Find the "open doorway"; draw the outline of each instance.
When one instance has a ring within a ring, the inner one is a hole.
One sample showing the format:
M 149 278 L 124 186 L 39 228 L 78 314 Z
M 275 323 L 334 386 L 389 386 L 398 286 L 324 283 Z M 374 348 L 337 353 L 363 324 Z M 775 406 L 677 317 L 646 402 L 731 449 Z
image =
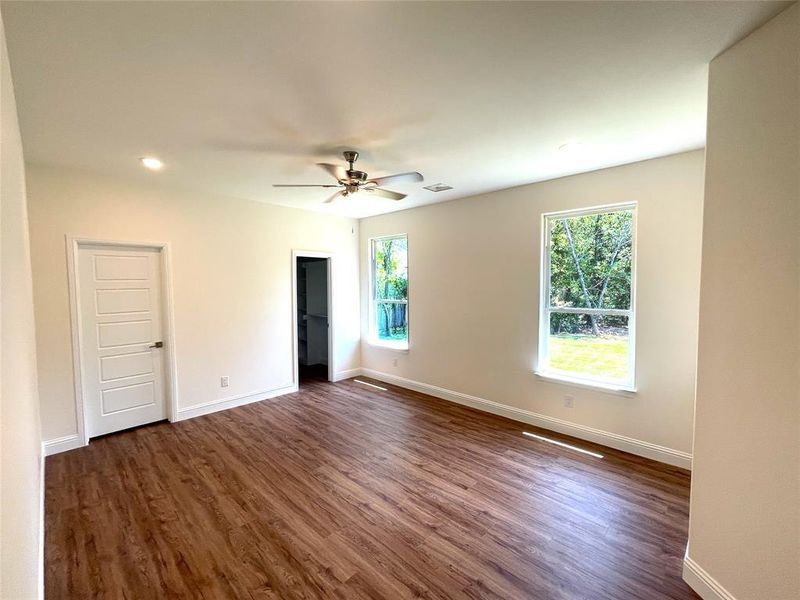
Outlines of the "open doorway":
M 297 256 L 295 260 L 297 322 L 297 369 L 299 387 L 312 382 L 327 381 L 331 380 L 330 365 L 331 365 L 330 322 L 329 316 L 330 312 L 330 258 L 323 257 Z

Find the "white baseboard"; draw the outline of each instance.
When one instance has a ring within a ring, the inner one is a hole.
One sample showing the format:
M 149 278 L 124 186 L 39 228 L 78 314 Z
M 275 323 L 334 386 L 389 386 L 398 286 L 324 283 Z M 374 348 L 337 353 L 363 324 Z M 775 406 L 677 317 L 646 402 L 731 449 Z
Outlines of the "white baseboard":
M 172 421 L 180 421 L 252 403 L 287 394 L 297 392 L 299 386 L 293 385 L 283 387 L 269 390 L 263 390 L 242 395 L 219 399 L 177 410 L 178 411 L 177 417 Z
M 40 455 L 39 475 L 40 479 L 39 484 L 39 508 L 40 512 L 38 538 L 38 558 L 37 581 L 37 600 L 43 600 L 44 596 L 44 553 L 45 531 L 45 445 L 42 441 L 42 449 Z
M 440 387 L 369 369 L 361 368 L 361 374 L 388 383 L 423 393 L 466 406 L 575 437 L 607 446 L 633 454 L 682 468 L 691 469 L 691 454 L 640 440 L 574 423 L 553 417 L 514 407 Z
M 179 421 L 251 403 L 298 391 L 298 387 L 292 385 L 280 388 L 260 391 L 242 395 L 219 399 L 178 410 L 177 416 L 172 421 Z M 42 442 L 44 456 L 48 456 L 82 447 L 84 446 L 77 433 Z
M 736 598 L 729 592 L 691 558 L 686 554 L 683 564 L 683 580 L 704 600 L 736 600 Z
M 356 368 L 337 372 L 334 374 L 333 381 L 336 382 L 358 376 L 361 374 L 362 370 L 359 368 Z
M 66 436 L 61 437 L 50 440 L 43 441 L 43 455 L 48 456 L 82 447 L 84 444 L 77 434 L 71 434 Z

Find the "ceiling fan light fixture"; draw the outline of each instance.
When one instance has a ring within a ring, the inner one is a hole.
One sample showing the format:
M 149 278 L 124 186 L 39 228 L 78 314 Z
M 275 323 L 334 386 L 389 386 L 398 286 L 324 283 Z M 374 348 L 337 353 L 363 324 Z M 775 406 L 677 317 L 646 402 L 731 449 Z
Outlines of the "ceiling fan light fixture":
M 337 184 L 273 184 L 273 187 L 285 188 L 294 187 L 302 188 L 309 187 L 318 187 L 322 188 L 339 187 L 340 191 L 324 202 L 328 203 L 339 197 L 344 197 L 361 191 L 368 192 L 371 196 L 394 200 L 401 200 L 405 198 L 406 194 L 395 192 L 387 189 L 383 186 L 399 183 L 424 181 L 423 176 L 417 172 L 408 172 L 374 178 L 370 179 L 367 172 L 356 170 L 353 165 L 358 158 L 358 151 L 345 151 L 343 155 L 349 166 L 347 170 L 340 166 L 328 163 L 316 163 L 337 180 Z

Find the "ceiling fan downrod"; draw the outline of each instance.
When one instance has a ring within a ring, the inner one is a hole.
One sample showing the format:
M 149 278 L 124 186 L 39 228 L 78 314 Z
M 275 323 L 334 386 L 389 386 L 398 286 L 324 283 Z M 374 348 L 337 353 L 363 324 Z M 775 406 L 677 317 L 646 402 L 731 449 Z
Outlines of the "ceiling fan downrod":
M 345 159 L 349 164 L 349 168 L 346 172 L 349 181 L 341 181 L 347 186 L 353 186 L 354 189 L 348 189 L 349 192 L 353 193 L 367 180 L 368 174 L 362 171 L 354 169 L 354 163 L 358 160 L 359 153 L 355 151 L 344 151 L 343 155 Z

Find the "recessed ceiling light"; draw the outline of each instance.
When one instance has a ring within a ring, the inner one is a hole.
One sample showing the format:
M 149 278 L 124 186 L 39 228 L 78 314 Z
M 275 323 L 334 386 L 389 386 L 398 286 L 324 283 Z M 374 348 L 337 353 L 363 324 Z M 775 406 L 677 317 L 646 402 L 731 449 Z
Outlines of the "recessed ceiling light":
M 429 186 L 424 186 L 424 189 L 434 192 L 439 192 L 453 189 L 452 186 L 445 184 L 441 183 L 437 183 Z
M 142 157 L 139 159 L 146 168 L 153 170 L 159 170 L 163 168 L 164 164 L 161 160 L 155 157 Z

